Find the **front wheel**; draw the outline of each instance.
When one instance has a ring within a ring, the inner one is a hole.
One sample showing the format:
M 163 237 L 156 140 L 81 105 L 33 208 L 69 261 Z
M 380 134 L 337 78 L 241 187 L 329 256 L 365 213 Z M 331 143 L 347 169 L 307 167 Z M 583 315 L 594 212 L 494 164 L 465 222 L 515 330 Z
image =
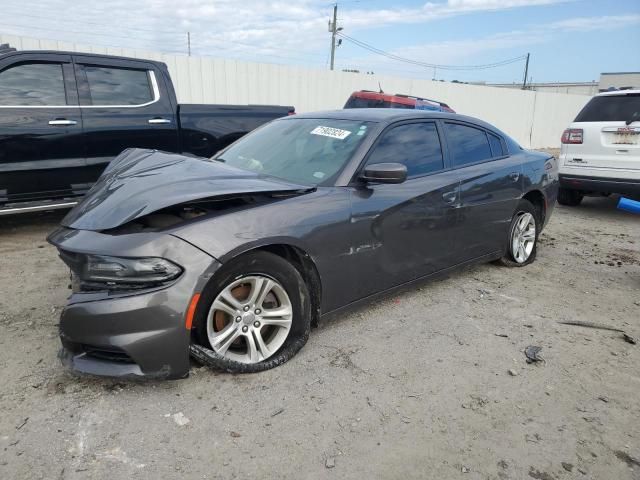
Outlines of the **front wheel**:
M 266 370 L 282 364 L 294 356 L 307 341 L 310 330 L 310 313 L 308 288 L 298 270 L 283 258 L 269 252 L 260 251 L 249 253 L 222 267 L 203 293 L 196 312 L 195 338 L 198 344 L 206 349 L 206 358 L 197 354 L 197 359 L 213 367 L 235 373 L 248 373 Z
M 567 189 L 565 188 L 560 188 L 558 194 L 557 200 L 559 204 L 566 206 L 578 206 L 581 202 L 584 196 L 582 192 L 578 190 Z
M 508 246 L 505 255 L 498 262 L 504 266 L 513 267 L 521 267 L 530 264 L 535 260 L 537 248 L 537 242 L 539 230 L 539 216 L 538 212 L 532 203 L 523 199 L 519 203 L 511 222 L 508 240 Z

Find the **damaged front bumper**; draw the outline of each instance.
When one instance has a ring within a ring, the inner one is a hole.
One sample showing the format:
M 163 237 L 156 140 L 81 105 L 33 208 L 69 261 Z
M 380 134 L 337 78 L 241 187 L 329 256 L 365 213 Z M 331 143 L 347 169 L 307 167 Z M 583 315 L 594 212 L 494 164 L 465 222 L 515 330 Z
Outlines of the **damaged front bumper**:
M 192 245 L 172 235 L 154 232 L 123 235 L 111 235 L 90 231 L 61 228 L 51 234 L 47 239 L 61 251 L 75 253 L 124 257 L 161 257 L 180 265 L 183 270 L 182 275 L 167 286 L 133 291 L 105 291 L 72 293 L 60 317 L 60 335 L 62 346 L 60 357 L 65 365 L 78 372 L 96 375 L 124 377 L 181 378 L 189 375 L 189 348 L 191 333 L 186 324 L 186 317 L 191 297 L 201 291 L 220 265 L 218 261 Z

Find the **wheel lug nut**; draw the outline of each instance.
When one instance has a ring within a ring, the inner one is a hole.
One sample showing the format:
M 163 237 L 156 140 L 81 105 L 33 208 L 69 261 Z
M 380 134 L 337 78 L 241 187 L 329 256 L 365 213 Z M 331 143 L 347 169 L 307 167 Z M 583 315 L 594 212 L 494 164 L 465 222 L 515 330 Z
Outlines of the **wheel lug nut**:
M 244 306 L 243 309 L 244 311 L 248 311 L 249 310 L 249 306 Z
M 248 330 L 248 327 L 246 325 L 242 327 L 242 330 L 245 334 Z
M 255 310 L 255 314 L 260 314 L 261 312 L 261 311 L 259 308 Z
M 254 323 L 254 327 L 258 328 L 260 327 L 260 323 L 259 321 L 255 321 Z
M 240 322 L 241 321 L 241 317 L 239 316 L 238 315 L 235 319 L 236 322 Z

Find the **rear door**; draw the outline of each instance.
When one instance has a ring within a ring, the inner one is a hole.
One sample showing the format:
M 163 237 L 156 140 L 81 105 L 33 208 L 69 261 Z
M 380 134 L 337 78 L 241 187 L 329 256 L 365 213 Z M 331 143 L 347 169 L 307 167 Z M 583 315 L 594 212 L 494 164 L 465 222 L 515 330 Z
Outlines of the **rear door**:
M 593 97 L 578 115 L 570 128 L 583 130 L 583 144 L 563 144 L 565 166 L 576 167 L 575 174 L 580 175 L 581 169 L 585 170 L 584 175 L 591 175 L 598 176 L 600 170 L 609 170 L 609 176 L 615 176 L 616 171 L 620 172 L 622 176 L 628 170 L 640 171 L 640 92 L 631 93 L 617 92 L 613 94 L 609 94 Z
M 460 229 L 456 236 L 463 261 L 471 260 L 500 250 L 503 246 L 514 211 L 521 195 L 523 178 L 521 160 L 517 157 L 509 156 L 504 140 L 499 136 L 476 125 L 461 122 L 445 121 L 444 128 L 452 161 L 460 179 Z
M 124 59 L 104 59 L 97 57 L 76 55 L 74 59 L 81 107 L 84 121 L 84 135 L 87 147 L 87 162 L 96 179 L 109 162 L 124 150 L 133 147 L 155 149 L 173 152 L 178 152 L 178 130 L 175 105 L 166 93 L 161 72 L 153 63 Z
M 84 169 L 84 144 L 82 136 L 82 120 L 70 55 L 44 54 L 10 55 L 0 60 L 0 202 L 19 202 L 70 196 L 76 193 L 82 193 L 86 173 Z
M 403 184 L 361 184 L 353 189 L 351 199 L 353 232 L 351 253 L 344 258 L 344 265 L 353 268 L 359 280 L 352 288 L 362 297 L 370 294 L 437 271 L 455 264 L 457 255 L 454 234 L 457 224 L 458 181 L 456 173 L 448 168 L 437 121 L 414 121 L 392 126 L 382 133 L 365 160 L 365 164 L 392 162 L 402 163 L 407 166 L 408 178 Z

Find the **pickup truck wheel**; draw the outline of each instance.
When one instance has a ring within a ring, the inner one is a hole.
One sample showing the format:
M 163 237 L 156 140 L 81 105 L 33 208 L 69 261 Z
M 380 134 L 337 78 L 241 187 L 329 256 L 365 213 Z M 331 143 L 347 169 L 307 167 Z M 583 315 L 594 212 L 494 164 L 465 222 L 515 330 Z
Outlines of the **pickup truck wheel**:
M 504 256 L 498 260 L 499 264 L 509 267 L 522 267 L 531 263 L 535 260 L 537 251 L 537 241 L 541 224 L 540 219 L 540 213 L 530 201 L 522 199 L 519 203 L 510 225 L 508 240 L 508 245 Z
M 275 367 L 291 359 L 306 343 L 310 330 L 310 298 L 306 284 L 297 269 L 283 258 L 268 252 L 259 251 L 246 254 L 223 266 L 202 294 L 195 317 L 195 334 L 197 345 L 192 345 L 191 354 L 202 363 L 231 373 L 254 373 Z
M 558 203 L 562 205 L 569 206 L 578 206 L 581 202 L 584 196 L 582 192 L 578 190 L 567 189 L 565 188 L 560 188 L 558 195 Z

